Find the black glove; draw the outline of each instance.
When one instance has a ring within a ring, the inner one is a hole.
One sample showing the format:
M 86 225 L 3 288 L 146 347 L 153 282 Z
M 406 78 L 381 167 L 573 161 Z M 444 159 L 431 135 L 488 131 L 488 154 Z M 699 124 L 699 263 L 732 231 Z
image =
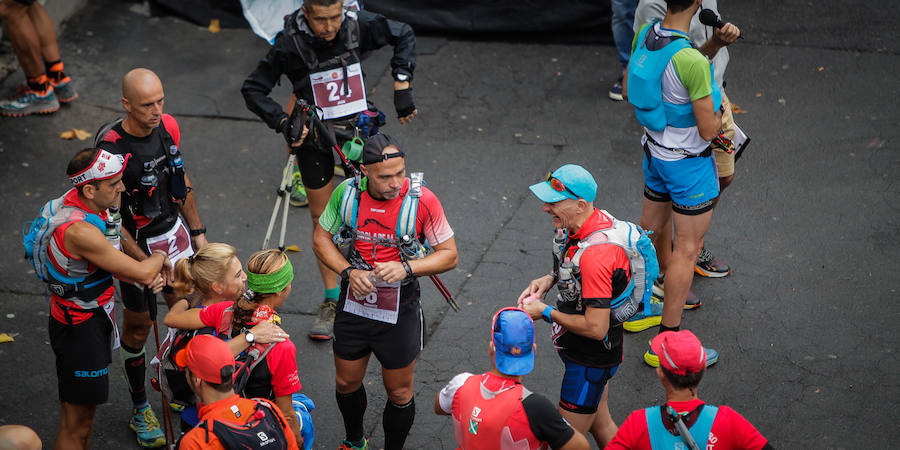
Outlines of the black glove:
M 394 91 L 394 104 L 398 117 L 406 117 L 413 113 L 416 109 L 413 98 L 412 89 L 411 87 L 408 88 Z
M 278 131 L 282 133 L 284 138 L 288 145 L 298 141 L 302 135 L 304 126 L 304 119 L 305 119 L 302 108 L 295 106 L 290 116 L 282 122 L 281 127 Z

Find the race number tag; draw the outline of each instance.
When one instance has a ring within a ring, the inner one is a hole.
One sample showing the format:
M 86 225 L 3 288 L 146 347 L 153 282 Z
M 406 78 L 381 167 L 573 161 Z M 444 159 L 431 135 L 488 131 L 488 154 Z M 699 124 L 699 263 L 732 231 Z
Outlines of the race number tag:
M 310 80 L 313 92 L 315 104 L 322 109 L 324 119 L 332 119 L 357 113 L 367 109 L 367 104 L 362 71 L 360 63 L 356 63 L 347 66 L 347 85 L 345 90 L 343 68 L 338 68 L 310 74 Z
M 190 236 L 187 229 L 183 223 L 182 219 L 178 217 L 173 227 L 161 235 L 152 237 L 146 240 L 148 250 L 152 255 L 152 251 L 159 250 L 166 252 L 173 265 L 180 259 L 187 258 L 194 254 L 191 244 Z
M 361 299 L 357 299 L 348 285 L 347 291 L 347 295 L 344 308 L 346 312 L 370 319 L 393 324 L 397 324 L 400 295 L 400 288 L 401 284 L 399 281 L 394 283 L 387 283 L 381 282 L 375 283 L 376 290 Z

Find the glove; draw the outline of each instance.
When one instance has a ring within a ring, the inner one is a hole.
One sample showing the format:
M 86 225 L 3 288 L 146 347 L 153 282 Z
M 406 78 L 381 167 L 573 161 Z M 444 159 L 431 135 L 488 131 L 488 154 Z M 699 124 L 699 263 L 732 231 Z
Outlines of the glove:
M 410 88 L 394 91 L 394 104 L 398 117 L 404 117 L 413 113 L 416 109 L 413 98 L 412 89 L 410 86 Z
M 288 145 L 298 141 L 302 135 L 304 126 L 304 122 L 305 116 L 301 108 L 295 107 L 292 112 L 292 113 L 287 119 L 282 122 L 282 126 L 279 132 L 281 132 Z

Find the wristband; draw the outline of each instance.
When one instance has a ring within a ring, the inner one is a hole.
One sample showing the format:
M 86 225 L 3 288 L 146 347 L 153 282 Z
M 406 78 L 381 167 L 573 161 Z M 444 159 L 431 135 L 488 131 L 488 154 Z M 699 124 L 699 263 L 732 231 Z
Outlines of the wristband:
M 166 259 L 168 258 L 168 254 L 165 251 L 157 249 L 152 251 L 151 255 L 152 257 L 152 254 L 160 254 Z
M 551 312 L 557 308 L 553 306 L 549 305 L 547 305 L 543 311 L 542 314 L 543 320 L 547 322 L 548 323 L 552 323 Z
M 189 232 L 190 236 L 195 237 L 204 234 L 206 234 L 207 230 L 205 226 L 197 229 L 190 229 Z
M 352 265 L 344 269 L 340 274 L 341 279 L 344 280 L 349 281 L 350 273 L 353 269 Z
M 414 275 L 410 266 L 407 261 L 402 261 L 402 264 L 406 272 L 407 276 L 407 278 L 411 278 L 415 276 Z

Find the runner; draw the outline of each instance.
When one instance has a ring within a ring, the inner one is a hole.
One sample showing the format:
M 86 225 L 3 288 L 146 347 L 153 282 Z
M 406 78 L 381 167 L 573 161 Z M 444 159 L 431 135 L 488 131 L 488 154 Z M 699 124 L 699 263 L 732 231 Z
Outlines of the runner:
M 460 449 L 482 449 L 547 448 L 571 450 L 591 448 L 584 436 L 571 428 L 548 399 L 525 388 L 521 382 L 522 378 L 533 370 L 536 347 L 534 340 L 534 325 L 532 319 L 522 310 L 515 308 L 503 308 L 494 315 L 490 351 L 493 369 L 477 376 L 467 372 L 455 376 L 437 395 L 434 406 L 435 414 L 452 416 L 457 443 Z M 527 442 L 527 446 L 520 443 Z
M 367 11 L 344 11 L 342 0 L 304 0 L 303 7 L 285 18 L 285 30 L 276 36 L 274 44 L 244 83 L 241 90 L 248 108 L 262 118 L 269 127 L 287 137 L 289 111 L 285 110 L 268 95 L 284 74 L 292 85 L 291 109 L 297 97 L 320 108 L 331 132 L 338 131 L 338 145 L 360 132 L 363 139 L 375 133 L 378 112 L 369 104 L 359 56 L 389 44 L 394 48 L 390 64 L 394 81 L 394 104 L 401 125 L 408 123 L 417 113 L 410 84 L 415 67 L 415 34 L 410 26 Z M 293 176 L 291 203 L 298 206 L 309 204 L 310 214 L 314 227 L 333 192 L 334 161 L 333 150 L 311 131 L 306 138 L 292 143 L 298 155 L 298 165 Z M 319 306 L 317 318 L 309 333 L 310 338 L 320 340 L 331 339 L 336 304 L 339 292 L 337 275 L 320 262 L 319 269 L 324 287 L 324 300 Z
M 362 429 L 367 400 L 363 381 L 372 352 L 382 365 L 382 375 L 388 399 L 383 415 L 385 450 L 401 449 L 414 420 L 413 373 L 416 357 L 424 346 L 426 333 L 417 277 L 445 272 L 456 267 L 458 256 L 454 236 L 438 198 L 422 184 L 421 173 L 406 177 L 404 153 L 395 139 L 384 133 L 371 137 L 365 144 L 362 157 L 362 180 L 348 179 L 335 190 L 315 230 L 313 247 L 317 257 L 332 270 L 341 274 L 341 293 L 335 320 L 333 348 L 336 372 L 336 398 L 344 423 L 346 435 L 340 449 L 367 448 L 367 440 Z M 435 252 L 425 256 L 421 242 L 427 242 Z M 344 256 L 334 242 L 335 236 L 348 253 L 349 258 Z
M 126 254 L 136 259 L 144 259 L 151 250 L 158 249 L 166 253 L 173 262 L 190 256 L 206 243 L 205 229 L 198 214 L 190 181 L 185 173 L 180 149 L 180 130 L 173 116 L 163 113 L 164 95 L 162 84 L 158 77 L 150 70 L 139 68 L 128 72 L 122 80 L 122 103 L 127 113 L 126 117 L 101 133 L 99 147 L 114 154 L 132 154 L 132 158 L 123 175 L 125 187 L 121 211 L 122 217 L 122 247 Z M 124 304 L 122 342 L 120 354 L 133 405 L 130 428 L 136 432 L 139 445 L 148 449 L 165 445 L 165 439 L 154 412 L 150 407 L 145 388 L 146 366 L 144 347 L 151 325 L 148 309 L 149 302 L 156 302 L 156 295 L 127 282 L 120 282 L 118 292 Z M 166 288 L 163 295 L 169 306 L 177 299 L 170 288 Z

